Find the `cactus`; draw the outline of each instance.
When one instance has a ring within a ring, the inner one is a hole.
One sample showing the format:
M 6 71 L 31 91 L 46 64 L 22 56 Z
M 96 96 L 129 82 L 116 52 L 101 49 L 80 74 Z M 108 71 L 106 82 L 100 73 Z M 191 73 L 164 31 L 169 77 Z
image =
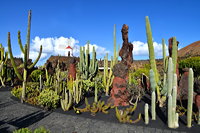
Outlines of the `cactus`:
M 178 49 L 177 44 L 176 37 L 173 37 L 172 51 L 172 58 L 174 66 L 173 67 L 173 72 L 176 73 L 176 69 L 177 59 L 177 51 Z M 177 74 L 177 76 L 178 76 L 178 75 Z
M 108 53 L 106 53 L 106 56 L 104 58 L 104 72 L 103 81 L 103 85 L 105 88 L 106 96 L 110 95 L 109 94 L 109 89 L 112 84 L 114 78 L 112 69 L 114 64 L 113 65 L 114 61 L 115 60 L 111 59 L 110 66 L 110 70 L 108 70 Z
M 146 16 L 146 30 L 147 40 L 149 53 L 150 65 L 152 70 L 154 71 L 156 84 L 156 90 L 158 99 L 160 102 L 160 90 L 158 86 L 157 86 L 159 79 L 159 75 L 157 69 L 155 58 L 154 51 L 153 42 L 151 28 L 149 20 L 149 18 L 150 17 Z
M 150 86 L 151 84 L 150 88 L 151 86 L 151 91 L 155 91 L 156 87 L 155 75 L 153 70 L 151 68 L 149 74 L 150 72 L 149 76 L 150 74 Z
M 43 87 L 42 82 L 42 76 L 40 74 L 39 78 L 40 82 L 40 90 L 41 92 Z
M 82 99 L 83 91 L 82 93 L 83 84 L 81 78 L 80 80 L 77 73 L 76 75 L 76 79 L 73 83 L 73 93 L 74 103 L 78 104 L 81 100 Z
M 187 127 L 190 128 L 192 123 L 192 115 L 193 101 L 193 88 L 194 80 L 194 76 L 192 68 L 190 68 L 189 71 L 189 75 L 188 80 L 189 78 L 188 83 L 188 98 L 187 113 Z
M 152 91 L 151 100 L 151 106 L 152 116 L 152 120 L 156 120 L 156 96 L 155 91 Z
M 168 126 L 169 128 L 173 128 L 174 127 L 173 124 L 172 111 L 172 96 L 170 95 L 168 95 Z
M 119 51 L 118 53 L 119 49 L 119 47 L 117 51 L 116 44 L 116 25 L 114 24 L 113 38 L 114 42 L 114 49 L 113 62 L 113 67 L 116 63 L 117 65 L 118 59 L 119 53 L 118 55 Z
M 90 58 L 89 45 L 89 41 L 87 44 L 86 53 L 85 51 L 85 47 L 80 47 L 80 60 L 78 64 L 78 67 L 81 74 L 81 78 L 85 80 L 89 80 L 87 79 L 91 80 L 94 77 L 96 76 L 98 69 L 98 62 L 96 58 L 96 54 L 95 47 L 93 47 L 92 58 L 91 60 Z
M 72 101 L 73 99 L 72 94 L 70 89 L 67 93 L 67 90 L 65 86 L 64 93 L 64 99 L 59 100 L 61 101 L 61 106 L 64 111 L 68 111 L 72 105 Z
M 53 79 L 51 75 L 49 75 L 49 74 L 46 68 L 45 69 L 46 82 L 45 80 L 44 84 L 47 88 L 48 87 L 52 86 L 53 84 Z
M 144 114 L 145 118 L 145 124 L 149 124 L 149 116 L 148 112 L 149 108 L 148 104 L 146 103 L 144 108 L 144 112 L 145 116 Z
M 172 58 L 169 58 L 168 66 L 167 77 L 167 82 L 168 92 L 168 96 L 172 94 L 173 80 L 173 65 Z
M 27 42 L 23 48 L 21 41 L 20 32 L 18 32 L 18 39 L 20 43 L 19 43 L 21 50 L 24 54 L 23 65 L 23 76 L 20 74 L 14 61 L 14 58 L 12 52 L 11 45 L 10 32 L 8 32 L 8 50 L 10 57 L 11 63 L 18 78 L 22 81 L 23 81 L 23 87 L 21 99 L 22 104 L 25 99 L 25 96 L 27 80 L 27 76 L 28 76 L 27 74 L 29 70 L 33 68 L 38 61 L 41 55 L 42 51 L 42 44 L 40 47 L 40 51 L 38 56 L 34 62 L 29 67 L 28 64 L 27 65 L 29 58 L 29 49 L 27 48 L 30 48 L 30 26 L 31 11 L 29 11 L 28 24 Z
M 4 51 L 4 46 L 3 48 L 2 44 L 0 44 L 0 53 L 1 51 L 0 56 L 0 63 L 2 63 L 2 66 L 0 74 L 0 78 L 2 86 L 4 86 L 5 87 L 4 81 L 5 82 L 7 78 L 7 67 L 6 63 L 8 58 L 8 53 Z
M 97 82 L 95 80 L 95 95 L 94 102 L 96 102 L 97 104 L 98 100 L 98 93 Z

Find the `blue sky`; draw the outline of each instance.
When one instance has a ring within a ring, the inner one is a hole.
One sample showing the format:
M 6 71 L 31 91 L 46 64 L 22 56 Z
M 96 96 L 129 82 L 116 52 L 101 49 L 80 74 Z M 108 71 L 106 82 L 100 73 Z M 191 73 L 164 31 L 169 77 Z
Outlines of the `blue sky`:
M 113 48 L 113 25 L 116 24 L 117 36 L 117 44 L 122 45 L 121 32 L 121 28 L 123 24 L 129 25 L 129 41 L 133 43 L 135 51 L 133 53 L 135 59 L 148 59 L 148 53 L 146 43 L 145 20 L 145 16 L 149 16 L 155 43 L 155 49 L 157 54 L 157 58 L 161 58 L 161 39 L 165 37 L 166 41 L 171 37 L 175 35 L 180 43 L 179 48 L 181 48 L 193 42 L 200 40 L 200 10 L 199 12 L 200 2 L 197 0 L 1 0 L 0 3 L 1 6 L 0 11 L 0 43 L 2 43 L 4 47 L 7 47 L 7 32 L 11 32 L 11 37 L 13 52 L 15 56 L 22 56 L 21 52 L 17 43 L 17 31 L 20 30 L 22 34 L 21 34 L 23 43 L 27 42 L 26 41 L 27 15 L 30 8 L 32 12 L 31 43 L 33 60 L 36 56 L 38 51 L 37 49 L 41 43 L 44 47 L 44 52 L 43 57 L 39 64 L 43 64 L 50 55 L 63 54 L 63 52 L 58 45 L 64 45 L 69 44 L 76 48 L 79 46 L 84 46 L 89 39 L 92 46 L 95 45 L 98 50 L 98 57 L 102 58 L 107 51 L 112 56 Z M 78 55 L 78 50 L 75 50 L 75 55 Z

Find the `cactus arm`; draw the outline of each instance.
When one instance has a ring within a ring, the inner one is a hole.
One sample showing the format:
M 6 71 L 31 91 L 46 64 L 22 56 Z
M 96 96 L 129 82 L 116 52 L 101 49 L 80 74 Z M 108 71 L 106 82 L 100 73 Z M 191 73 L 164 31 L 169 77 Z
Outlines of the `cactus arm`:
M 18 70 L 16 65 L 14 61 L 14 58 L 12 52 L 11 45 L 10 32 L 8 32 L 8 50 L 10 57 L 11 63 L 18 78 L 22 81 L 23 81 L 23 79 Z
M 169 128 L 173 128 L 173 125 L 172 118 L 173 120 L 172 115 L 172 98 L 171 93 L 168 97 L 168 126 Z
M 22 52 L 23 54 L 24 52 L 24 50 L 21 39 L 20 31 L 18 31 L 18 43 Z
M 151 107 L 152 111 L 152 120 L 156 120 L 156 95 L 154 90 L 152 93 Z
M 34 62 L 34 63 L 29 66 L 28 69 L 32 69 L 36 64 L 39 60 L 41 56 L 42 52 L 42 46 L 41 44 L 39 54 L 35 61 Z

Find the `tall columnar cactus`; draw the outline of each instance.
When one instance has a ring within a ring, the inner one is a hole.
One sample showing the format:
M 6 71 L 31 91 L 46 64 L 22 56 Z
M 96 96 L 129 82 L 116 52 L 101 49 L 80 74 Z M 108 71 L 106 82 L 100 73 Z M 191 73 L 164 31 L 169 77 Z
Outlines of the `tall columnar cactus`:
M 193 90 L 194 80 L 194 76 L 192 68 L 189 69 L 188 85 L 188 98 L 187 113 L 187 127 L 190 128 L 192 123 L 192 115 L 193 101 Z
M 152 120 L 156 120 L 156 96 L 155 92 L 156 84 L 154 71 L 151 69 L 150 72 L 150 78 L 151 92 L 152 90 L 151 97 L 151 106 Z
M 173 72 L 176 73 L 176 69 L 177 59 L 177 51 L 178 49 L 177 44 L 176 37 L 173 37 L 172 50 L 172 58 L 174 66 L 173 67 Z M 178 76 L 178 75 L 177 74 L 177 76 Z
M 90 59 L 89 43 L 88 41 L 86 50 L 85 52 L 85 47 L 80 47 L 80 60 L 78 64 L 78 67 L 81 74 L 81 78 L 85 80 L 89 80 L 87 79 L 91 80 L 94 76 L 95 77 L 98 71 L 98 60 L 96 58 L 96 54 L 95 47 L 93 47 L 92 55 L 92 59 Z
M 95 80 L 95 95 L 94 102 L 97 103 L 98 101 L 98 91 L 97 82 Z
M 169 128 L 173 128 L 173 124 L 172 111 L 172 98 L 171 94 L 169 95 L 168 96 L 168 126 Z
M 38 61 L 41 55 L 42 51 L 42 44 L 40 47 L 40 51 L 38 56 L 34 62 L 34 63 L 29 66 L 28 67 L 29 53 L 29 49 L 28 49 L 30 46 L 30 26 L 31 11 L 29 11 L 28 24 L 27 42 L 23 48 L 21 41 L 20 32 L 18 32 L 18 40 L 21 50 L 24 55 L 23 64 L 23 76 L 20 74 L 14 61 L 14 58 L 12 52 L 11 45 L 10 32 L 8 32 L 8 50 L 10 57 L 11 63 L 18 78 L 22 81 L 23 81 L 23 87 L 21 99 L 22 104 L 25 99 L 26 88 L 27 80 L 27 75 L 28 71 L 34 67 Z
M 108 68 L 108 53 L 106 53 L 106 56 L 104 58 L 104 69 L 103 84 L 104 88 L 105 86 L 105 90 L 107 97 L 109 94 L 109 89 L 112 84 L 114 78 L 112 69 L 113 67 L 114 60 L 112 59 L 111 58 L 110 65 L 110 71 Z
M 64 93 L 64 99 L 59 100 L 61 101 L 61 106 L 64 111 L 68 111 L 69 110 L 73 103 L 72 91 L 70 89 L 67 93 L 67 90 L 65 86 Z
M 0 44 L 0 64 L 2 64 L 2 68 L 0 74 L 0 78 L 2 86 L 6 86 L 5 85 L 4 83 L 7 77 L 6 78 L 7 74 L 6 70 L 7 66 L 6 64 L 8 57 L 8 53 L 4 51 L 4 46 L 3 48 L 2 44 Z
M 114 45 L 114 50 L 113 61 L 113 65 L 115 65 L 118 61 L 119 51 L 119 47 L 117 51 L 116 40 L 116 25 L 114 25 L 113 37 Z
M 145 124 L 149 124 L 149 116 L 148 112 L 149 108 L 148 104 L 146 103 L 144 108 L 144 112 L 145 116 L 144 114 L 145 118 Z
M 154 51 L 153 40 L 152 35 L 151 28 L 149 20 L 149 18 L 150 17 L 146 16 L 146 30 L 147 40 L 149 53 L 150 65 L 152 70 L 154 71 L 156 84 L 157 88 L 156 86 L 156 89 L 158 100 L 160 100 L 160 91 L 158 86 L 157 86 L 157 84 L 159 80 L 159 75 L 157 69 L 155 58 Z
M 80 80 L 78 74 L 76 74 L 76 79 L 73 83 L 73 93 L 74 103 L 78 104 L 81 100 L 83 95 L 82 89 L 83 87 L 83 83 L 81 79 Z
M 172 94 L 173 80 L 173 65 L 172 58 L 169 58 L 168 66 L 167 77 L 167 82 L 168 92 L 168 96 Z

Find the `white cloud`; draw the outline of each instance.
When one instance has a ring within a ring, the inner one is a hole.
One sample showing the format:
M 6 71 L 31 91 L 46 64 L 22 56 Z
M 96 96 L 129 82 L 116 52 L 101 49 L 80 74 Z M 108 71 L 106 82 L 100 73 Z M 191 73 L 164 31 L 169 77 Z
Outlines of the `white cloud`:
M 148 45 L 149 44 L 139 41 L 133 41 L 132 43 L 134 47 L 133 50 L 133 56 L 143 56 L 147 57 L 149 56 Z M 155 55 L 157 58 L 162 57 L 162 44 L 156 43 L 158 42 L 153 42 Z M 168 55 L 167 47 L 166 45 L 166 52 Z
M 41 38 L 37 36 L 32 40 L 31 45 L 30 54 L 30 58 L 33 60 L 35 60 L 36 59 L 39 53 L 40 47 L 41 44 L 43 48 L 42 53 L 39 64 L 45 63 L 45 61 L 50 57 L 48 56 L 55 55 L 65 55 L 65 49 L 69 44 L 73 49 L 73 55 L 75 56 L 79 56 L 80 45 L 79 47 L 78 43 L 80 42 L 72 37 L 67 38 L 65 37 L 55 37 Z M 110 52 L 106 50 L 106 48 L 99 46 L 96 44 L 89 44 L 90 46 L 90 50 L 91 52 L 94 45 L 97 55 L 104 55 L 107 53 L 109 53 Z M 16 57 L 23 57 L 23 53 L 21 53 L 21 54 Z M 87 44 L 83 45 L 86 46 Z M 40 62 L 43 61 L 42 63 Z

